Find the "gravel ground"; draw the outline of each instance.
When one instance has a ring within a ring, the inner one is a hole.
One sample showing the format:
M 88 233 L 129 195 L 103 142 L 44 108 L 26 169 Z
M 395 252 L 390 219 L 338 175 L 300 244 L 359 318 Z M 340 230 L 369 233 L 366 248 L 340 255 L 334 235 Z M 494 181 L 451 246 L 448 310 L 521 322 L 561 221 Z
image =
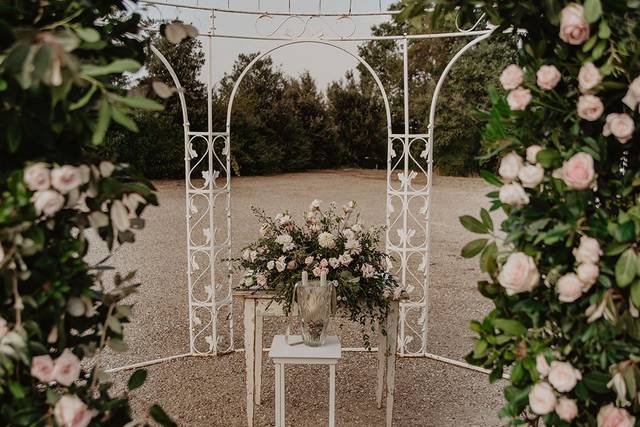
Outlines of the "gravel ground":
M 158 181 L 160 206 L 146 211 L 147 228 L 140 233 L 136 244 L 124 247 L 113 256 L 113 263 L 120 271 L 137 270 L 142 287 L 134 299 L 136 307 L 132 324 L 127 326 L 126 335 L 130 350 L 125 354 L 108 354 L 104 361 L 107 368 L 188 352 L 184 187 L 181 181 Z M 476 291 L 475 281 L 479 274 L 476 260 L 465 260 L 459 256 L 460 247 L 473 237 L 459 225 L 457 217 L 466 213 L 477 214 L 489 189 L 479 178 L 436 177 L 434 181 L 431 272 L 428 352 L 455 359 L 462 359 L 472 346 L 472 335 L 467 326 L 470 319 L 479 318 L 492 308 Z M 150 404 L 160 403 L 180 426 L 245 426 L 244 353 L 235 353 L 215 358 L 187 358 L 149 367 L 149 378 L 144 386 L 134 392 L 132 400 L 136 412 L 142 416 Z M 398 358 L 394 420 L 396 426 L 498 426 L 497 412 L 502 405 L 501 384 L 489 385 L 486 375 L 428 359 Z M 238 177 L 232 181 L 233 248 L 235 252 L 256 236 L 256 222 L 248 208 L 252 205 L 264 208 L 269 215 L 286 208 L 299 213 L 315 198 L 342 203 L 354 199 L 358 201 L 364 221 L 371 224 L 384 224 L 385 176 L 383 171 L 339 170 L 261 177 Z M 337 424 L 347 426 L 384 426 L 384 411 L 375 407 L 376 358 L 374 353 L 344 353 L 337 370 Z M 320 367 L 299 366 L 287 368 L 287 424 L 293 426 L 316 426 L 325 424 L 328 410 L 328 374 Z M 263 400 L 256 413 L 256 426 L 273 426 L 273 367 L 265 356 L 263 375 Z M 359 329 L 347 323 L 338 330 L 344 346 L 360 346 Z M 283 332 L 282 321 L 274 319 L 265 324 L 265 344 L 269 343 L 273 334 Z M 241 349 L 242 321 L 240 307 L 234 307 L 236 347 Z M 117 389 L 123 389 L 128 373 L 113 374 Z M 91 257 L 99 257 L 104 251 L 97 247 Z

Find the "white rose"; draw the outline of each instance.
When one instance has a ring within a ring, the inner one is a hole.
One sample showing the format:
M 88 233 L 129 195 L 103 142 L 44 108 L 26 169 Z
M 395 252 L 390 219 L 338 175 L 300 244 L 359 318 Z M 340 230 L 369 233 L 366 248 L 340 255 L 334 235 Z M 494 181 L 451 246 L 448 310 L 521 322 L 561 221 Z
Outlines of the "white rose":
M 111 219 L 116 230 L 121 231 L 127 231 L 130 227 L 130 221 L 128 212 L 125 206 L 121 200 L 115 200 L 112 204 L 110 213 Z
M 310 205 L 310 209 L 313 210 L 317 210 L 320 208 L 322 201 L 318 199 L 314 199 L 311 203 Z
M 246 261 L 250 261 L 250 256 L 251 252 L 250 249 L 245 249 L 244 251 L 243 249 L 242 256 L 241 254 L 242 259 Z
M 589 24 L 584 16 L 584 10 L 583 6 L 575 3 L 571 3 L 564 8 L 561 12 L 560 21 L 560 31 L 559 36 L 563 41 L 572 45 L 580 45 L 590 38 L 590 28 Z
M 597 264 L 601 255 L 602 255 L 602 251 L 599 243 L 596 239 L 586 236 L 582 236 L 580 239 L 580 243 L 578 248 L 574 249 L 573 253 L 575 258 L 578 263 L 593 264 Z
M 508 295 L 512 295 L 524 292 L 529 292 L 538 285 L 540 276 L 534 261 L 532 257 L 521 252 L 517 252 L 510 255 L 501 270 L 498 279 L 501 286 L 505 288 Z
M 579 152 L 563 163 L 562 172 L 562 178 L 569 188 L 580 190 L 589 188 L 592 184 L 595 178 L 594 161 L 590 154 L 583 152 Z
M 336 258 L 333 257 L 328 260 L 330 266 L 335 269 L 336 268 L 339 266 L 339 260 Z
M 576 403 L 574 400 L 563 397 L 559 399 L 555 409 L 556 412 L 561 419 L 567 422 L 571 422 L 578 414 L 578 408 Z
M 544 65 L 539 68 L 536 74 L 537 80 L 537 84 L 541 89 L 546 90 L 551 90 L 557 86 L 561 79 L 561 75 L 559 71 L 555 66 L 551 65 Z
M 586 93 L 596 87 L 601 82 L 602 78 L 598 68 L 591 62 L 586 62 L 581 68 L 578 75 L 579 88 L 582 93 Z
M 555 409 L 557 401 L 555 394 L 551 386 L 545 382 L 540 382 L 533 387 L 529 393 L 529 404 L 533 412 L 539 415 L 544 415 L 550 413 Z
M 369 278 L 374 276 L 375 270 L 373 266 L 370 264 L 366 263 L 362 265 L 361 269 L 362 275 L 365 278 Z
M 82 183 L 82 175 L 80 169 L 77 167 L 69 165 L 55 168 L 51 171 L 51 182 L 53 187 L 63 194 L 65 194 L 79 187 Z
M 635 125 L 633 119 L 625 113 L 612 113 L 606 116 L 606 122 L 604 126 L 602 134 L 606 136 L 612 135 L 616 137 L 620 143 L 625 144 L 631 139 L 635 130 Z
M 536 368 L 541 377 L 544 378 L 549 374 L 550 368 L 550 367 L 548 363 L 544 354 L 538 354 L 536 358 Z
M 335 247 L 335 240 L 332 234 L 328 232 L 322 232 L 318 237 L 318 242 L 321 247 L 330 249 Z
M 275 262 L 272 260 L 270 260 L 269 262 L 268 260 L 267 267 L 269 270 L 273 270 L 275 267 Z
M 576 271 L 577 275 L 581 282 L 585 285 L 584 292 L 586 292 L 590 289 L 593 284 L 595 284 L 599 276 L 599 268 L 597 264 L 584 263 L 579 265 Z
M 501 160 L 500 165 L 498 172 L 501 177 L 506 181 L 510 182 L 517 178 L 519 172 L 523 165 L 523 159 L 518 154 L 514 152 L 510 152 L 504 156 Z
M 136 193 L 130 193 L 123 196 L 123 202 L 130 212 L 135 212 L 139 205 L 145 203 L 146 201 L 140 194 Z
M 604 111 L 604 106 L 601 100 L 597 97 L 593 95 L 583 95 L 579 97 L 577 105 L 577 112 L 579 117 L 585 120 L 590 121 L 595 121 L 600 118 Z
M 345 250 L 349 252 L 351 254 L 358 254 L 361 252 L 362 248 L 360 241 L 357 239 L 350 239 L 345 242 Z
M 559 278 L 556 284 L 556 290 L 558 294 L 558 299 L 562 302 L 566 303 L 570 303 L 575 301 L 582 296 L 583 290 L 585 283 L 581 282 L 578 276 L 574 273 L 568 273 Z
M 304 261 L 306 265 L 309 265 L 313 263 L 314 261 L 314 257 L 312 256 L 307 256 Z
M 45 163 L 36 163 L 27 167 L 24 172 L 24 180 L 30 190 L 34 190 L 39 191 L 49 189 L 51 180 L 50 177 L 50 173 L 49 169 Z
M 635 417 L 631 416 L 625 409 L 615 407 L 613 403 L 611 403 L 601 408 L 597 416 L 597 427 L 634 427 L 635 423 Z
M 80 298 L 76 297 L 70 297 L 67 302 L 67 311 L 71 316 L 78 317 L 85 315 L 85 305 L 84 301 Z
M 500 79 L 501 84 L 505 90 L 512 90 L 517 88 L 523 83 L 524 79 L 524 75 L 522 70 L 519 66 L 515 64 L 511 64 L 505 68 L 501 74 Z
M 338 261 L 339 261 L 341 265 L 345 266 L 349 265 L 352 261 L 353 260 L 351 256 L 347 253 L 343 254 L 338 257 Z
M 548 379 L 549 383 L 559 392 L 564 393 L 571 391 L 576 385 L 578 380 L 582 378 L 580 371 L 576 369 L 569 363 L 566 362 L 552 361 Z
M 519 87 L 519 88 L 512 90 L 507 97 L 507 101 L 512 111 L 521 111 L 525 110 L 531 101 L 532 97 L 530 90 Z
M 282 248 L 284 252 L 286 252 L 294 248 L 296 246 L 294 245 L 292 236 L 288 234 L 280 234 L 276 239 L 277 243 L 282 245 Z
M 544 177 L 544 169 L 539 165 L 527 165 L 520 169 L 518 177 L 522 184 L 526 188 L 535 188 L 543 181 Z
M 360 223 L 356 222 L 351 227 L 351 228 L 354 232 L 358 233 L 362 231 L 362 225 Z
M 516 183 L 512 183 L 510 184 L 506 184 L 501 187 L 499 193 L 499 198 L 502 203 L 518 207 L 528 204 L 530 200 L 528 195 L 520 184 Z
M 96 411 L 89 410 L 84 402 L 82 402 L 76 395 L 64 395 L 57 402 L 54 409 L 54 414 L 57 424 L 62 427 L 86 427 L 90 423 L 92 418 L 96 415 Z
M 527 148 L 526 153 L 526 159 L 529 163 L 533 164 L 537 164 L 537 156 L 539 152 L 543 150 L 543 149 L 544 148 L 539 145 L 532 145 Z
M 101 161 L 99 165 L 99 169 L 100 173 L 103 177 L 110 177 L 114 171 L 115 167 L 113 163 L 108 161 Z
M 636 110 L 636 109 L 640 103 L 640 75 L 634 79 L 630 85 L 626 94 L 622 101 L 632 110 Z
M 30 374 L 41 382 L 46 383 L 53 381 L 54 377 L 53 375 L 54 365 L 53 361 L 49 355 L 41 355 L 33 357 L 31 364 Z
M 7 321 L 4 318 L 0 317 L 0 339 L 1 339 L 9 333 L 9 329 Z
M 69 349 L 65 349 L 61 355 L 55 360 L 53 374 L 55 380 L 60 384 L 66 386 L 70 386 L 74 381 L 78 379 L 81 371 L 80 365 L 80 361 Z
M 282 256 L 278 258 L 278 259 L 275 263 L 276 269 L 278 272 L 282 272 L 286 269 L 286 265 L 287 265 L 285 256 Z
M 64 206 L 65 200 L 61 194 L 54 190 L 44 190 L 42 191 L 38 191 L 33 195 L 32 199 L 37 213 L 47 216 L 52 216 Z

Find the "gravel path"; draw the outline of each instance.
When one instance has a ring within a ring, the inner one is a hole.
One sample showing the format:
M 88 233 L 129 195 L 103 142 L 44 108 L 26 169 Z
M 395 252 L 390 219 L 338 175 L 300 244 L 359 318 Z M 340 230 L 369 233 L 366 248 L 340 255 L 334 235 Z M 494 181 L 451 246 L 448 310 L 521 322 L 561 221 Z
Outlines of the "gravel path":
M 107 354 L 105 365 L 112 367 L 188 352 L 184 189 L 181 181 L 157 182 L 161 206 L 146 211 L 147 226 L 133 246 L 125 247 L 114 256 L 113 263 L 120 271 L 137 270 L 142 286 L 135 298 L 136 307 L 132 324 L 127 326 L 126 334 L 130 349 L 126 354 Z M 476 291 L 475 282 L 479 273 L 476 260 L 465 260 L 459 256 L 460 248 L 473 237 L 459 225 L 457 217 L 466 213 L 477 214 L 489 189 L 480 179 L 468 178 L 436 177 L 434 181 L 431 272 L 428 352 L 461 360 L 472 346 L 472 335 L 467 326 L 470 319 L 479 318 L 492 308 Z M 216 358 L 195 358 L 181 359 L 150 367 L 148 382 L 133 394 L 134 407 L 141 416 L 149 404 L 159 403 L 181 426 L 245 426 L 244 354 L 236 353 Z M 486 375 L 427 359 L 406 358 L 398 360 L 394 421 L 396 426 L 500 426 L 496 414 L 502 405 L 501 384 L 489 385 Z M 264 208 L 269 215 L 286 208 L 300 213 L 313 198 L 341 203 L 357 199 L 365 223 L 384 224 L 385 175 L 382 171 L 340 170 L 261 177 L 238 177 L 232 181 L 234 251 L 256 237 L 256 222 L 248 208 L 252 205 Z M 384 411 L 375 407 L 376 356 L 372 353 L 344 353 L 337 370 L 337 424 L 345 426 L 384 426 Z M 328 375 L 321 367 L 288 367 L 287 374 L 287 424 L 291 426 L 317 426 L 325 424 L 328 408 Z M 263 401 L 256 414 L 256 426 L 273 426 L 273 367 L 265 356 L 263 376 Z M 338 330 L 345 346 L 361 346 L 358 327 L 346 324 Z M 269 343 L 273 334 L 283 331 L 281 320 L 266 320 L 264 342 Z M 234 307 L 236 346 L 241 348 L 242 322 L 240 307 Z M 122 389 L 128 374 L 118 373 L 113 376 L 117 388 Z M 91 257 L 99 256 L 103 251 L 97 247 Z

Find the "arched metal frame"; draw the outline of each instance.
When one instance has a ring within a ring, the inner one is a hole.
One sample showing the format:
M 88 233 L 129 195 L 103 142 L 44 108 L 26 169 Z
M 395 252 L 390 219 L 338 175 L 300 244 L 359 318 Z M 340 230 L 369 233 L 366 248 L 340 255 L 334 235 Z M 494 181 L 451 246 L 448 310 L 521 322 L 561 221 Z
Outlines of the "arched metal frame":
M 491 36 L 493 30 L 476 30 L 479 22 L 470 29 L 451 33 L 387 36 L 355 36 L 355 30 L 342 35 L 327 22 L 332 19 L 339 23 L 363 16 L 392 16 L 398 11 L 381 11 L 362 13 L 343 13 L 323 12 L 320 0 L 320 10 L 315 13 L 265 12 L 216 8 L 151 0 L 142 2 L 157 7 L 181 8 L 209 13 L 210 31 L 199 35 L 207 40 L 207 65 L 208 122 L 206 131 L 191 131 L 188 119 L 187 107 L 179 80 L 170 63 L 155 47 L 151 48 L 168 70 L 178 90 L 183 116 L 185 153 L 189 326 L 189 352 L 110 370 L 114 371 L 148 365 L 186 356 L 216 355 L 234 350 L 233 335 L 231 253 L 231 169 L 230 161 L 231 119 L 233 103 L 242 80 L 257 62 L 277 50 L 292 45 L 306 43 L 330 46 L 353 57 L 368 70 L 380 90 L 386 112 L 388 135 L 386 233 L 386 250 L 397 261 L 392 270 L 411 297 L 410 301 L 401 304 L 398 353 L 402 356 L 431 358 L 455 365 L 484 372 L 488 371 L 460 361 L 432 354 L 427 351 L 428 294 L 430 277 L 433 147 L 437 101 L 447 76 L 459 58 L 471 48 Z M 408 52 L 411 40 L 418 40 L 454 37 L 472 38 L 452 58 L 445 68 L 435 87 L 430 108 L 427 133 L 410 133 L 408 68 Z M 217 39 L 263 40 L 282 42 L 256 56 L 244 69 L 234 84 L 228 103 L 225 131 L 212 131 L 213 41 Z M 401 43 L 403 59 L 404 132 L 393 134 L 390 107 L 383 83 L 369 64 L 361 57 L 341 45 L 347 41 L 394 40 Z M 216 34 L 215 29 L 216 14 L 256 15 L 256 33 L 260 21 L 282 20 L 272 31 L 256 36 L 241 34 Z M 322 32 L 308 36 L 310 20 L 320 20 L 331 30 L 332 37 Z M 301 25 L 294 34 L 287 28 L 293 21 Z

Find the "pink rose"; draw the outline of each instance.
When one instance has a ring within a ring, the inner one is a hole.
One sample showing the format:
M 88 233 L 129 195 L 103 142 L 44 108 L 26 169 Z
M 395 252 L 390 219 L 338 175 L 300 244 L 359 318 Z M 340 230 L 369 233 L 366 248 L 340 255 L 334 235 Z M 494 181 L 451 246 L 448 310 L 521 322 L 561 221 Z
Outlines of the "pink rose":
M 602 132 L 604 136 L 614 135 L 620 143 L 625 144 L 631 139 L 635 130 L 635 127 L 633 119 L 625 113 L 612 113 L 607 115 L 605 124 Z
M 571 422 L 578 414 L 578 408 L 575 400 L 569 399 L 564 397 L 559 399 L 555 409 L 556 412 L 561 419 L 567 422 Z
M 314 261 L 314 257 L 312 256 L 307 256 L 304 261 L 306 265 L 309 265 L 313 263 Z
M 53 373 L 54 369 L 54 365 L 53 361 L 49 355 L 41 355 L 33 357 L 31 365 L 31 375 L 37 379 L 41 382 L 46 383 L 52 382 L 54 378 Z
M 640 103 L 640 76 L 637 76 L 632 82 L 629 87 L 626 95 L 622 100 L 624 104 L 628 106 L 632 110 L 636 110 Z
M 374 276 L 375 270 L 375 268 L 370 264 L 366 263 L 362 265 L 361 270 L 362 274 L 364 278 L 369 278 Z
M 544 354 L 538 354 L 536 358 L 536 368 L 541 377 L 544 378 L 549 374 L 550 368 L 549 364 L 548 363 Z
M 565 42 L 572 45 L 580 45 L 590 38 L 590 27 L 584 15 L 584 10 L 583 6 L 576 3 L 571 3 L 564 8 L 561 12 L 560 21 L 560 30 L 559 37 Z
M 580 243 L 578 248 L 574 249 L 573 253 L 578 263 L 584 263 L 597 264 L 601 255 L 602 255 L 602 251 L 599 242 L 595 239 L 588 236 L 581 236 Z
M 585 120 L 590 121 L 595 121 L 601 117 L 604 111 L 604 106 L 601 100 L 597 97 L 593 95 L 582 95 L 579 99 L 577 105 L 577 112 L 579 117 Z
M 47 216 L 52 216 L 64 206 L 65 200 L 61 194 L 54 190 L 44 190 L 42 191 L 38 191 L 33 195 L 32 200 L 37 213 Z
M 512 295 L 525 292 L 529 292 L 538 285 L 540 276 L 534 261 L 532 257 L 521 252 L 517 252 L 511 254 L 501 269 L 498 279 L 501 286 L 505 288 L 508 295 Z
M 557 402 L 555 394 L 549 384 L 545 382 L 540 382 L 533 387 L 529 393 L 529 404 L 533 412 L 539 415 L 544 415 L 550 413 L 555 409 Z
M 519 88 L 512 90 L 507 97 L 507 101 L 512 111 L 521 111 L 525 110 L 531 101 L 532 97 L 530 90 L 519 87 Z
M 597 427 L 633 427 L 635 424 L 635 417 L 631 416 L 625 409 L 615 407 L 613 403 L 612 403 L 601 408 L 597 416 Z
M 327 259 L 323 258 L 320 262 L 320 267 L 323 268 L 324 268 L 328 267 L 329 263 L 328 263 Z
M 531 165 L 529 164 L 520 169 L 518 177 L 523 187 L 528 188 L 535 188 L 543 181 L 544 177 L 544 169 L 539 165 Z
M 584 263 L 579 265 L 576 271 L 577 275 L 580 280 L 585 286 L 582 292 L 587 292 L 593 284 L 595 284 L 599 276 L 599 268 L 597 264 Z
M 595 178 L 594 161 L 590 154 L 583 152 L 579 152 L 563 163 L 562 172 L 562 178 L 569 188 L 580 190 L 586 189 L 590 187 Z
M 596 87 L 601 82 L 602 78 L 598 68 L 591 62 L 586 62 L 581 68 L 578 75 L 579 88 L 582 93 L 586 93 Z
M 575 273 L 568 273 L 559 278 L 556 284 L 556 289 L 558 296 L 559 301 L 566 303 L 570 303 L 575 301 L 582 296 L 584 285 Z
M 537 162 L 537 156 L 539 152 L 543 150 L 543 149 L 544 148 L 539 145 L 531 145 L 533 146 L 529 146 L 526 150 L 526 159 L 529 163 L 534 164 L 538 163 Z
M 329 259 L 329 265 L 333 268 L 335 269 L 336 268 L 339 266 L 339 260 L 336 258 L 333 257 Z
M 551 90 L 555 88 L 560 81 L 561 75 L 559 71 L 555 66 L 551 65 L 544 65 L 539 68 L 536 74 L 537 78 L 537 84 L 541 89 L 546 90 Z
M 51 171 L 51 180 L 52 186 L 62 194 L 66 194 L 71 191 L 79 187 L 82 183 L 82 175 L 80 169 L 74 166 L 68 165 L 55 168 Z
M 502 203 L 510 205 L 517 207 L 520 207 L 528 204 L 530 200 L 528 195 L 525 191 L 523 187 L 518 183 L 512 183 L 510 184 L 504 184 L 500 189 L 499 194 L 499 198 Z
M 582 376 L 579 370 L 575 369 L 570 363 L 554 361 L 551 364 L 551 368 L 548 377 L 549 383 L 558 391 L 562 393 L 566 393 L 572 390 L 576 385 L 578 380 L 582 379 Z
M 256 277 L 256 283 L 261 286 L 263 286 L 267 284 L 267 279 L 265 275 L 263 274 L 258 274 Z
M 90 422 L 92 418 L 96 415 L 96 411 L 89 410 L 84 402 L 82 402 L 76 395 L 64 395 L 57 402 L 54 409 L 54 414 L 57 424 L 61 427 L 86 427 Z
M 49 189 L 51 180 L 50 177 L 50 173 L 49 169 L 45 163 L 36 163 L 27 167 L 24 172 L 24 180 L 30 190 L 35 190 L 39 191 Z
M 523 160 L 518 154 L 514 152 L 510 152 L 501 159 L 500 166 L 498 172 L 501 177 L 507 182 L 510 182 L 514 180 L 518 177 L 518 174 L 523 165 Z
M 512 90 L 518 87 L 523 83 L 524 79 L 524 75 L 522 70 L 519 66 L 515 64 L 511 64 L 503 70 L 500 77 L 500 81 L 502 85 L 505 90 Z
M 55 360 L 53 373 L 54 379 L 60 384 L 66 386 L 70 386 L 74 381 L 78 379 L 81 371 L 80 365 L 80 361 L 69 349 L 65 349 L 61 355 Z

